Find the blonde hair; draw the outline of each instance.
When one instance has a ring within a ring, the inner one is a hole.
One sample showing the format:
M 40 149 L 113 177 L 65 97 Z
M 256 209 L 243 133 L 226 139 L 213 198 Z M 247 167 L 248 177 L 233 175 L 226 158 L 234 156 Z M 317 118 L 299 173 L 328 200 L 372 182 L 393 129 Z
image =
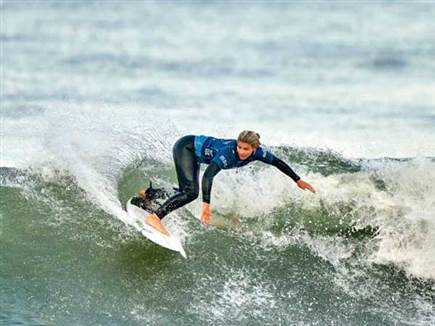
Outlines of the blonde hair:
M 250 144 L 253 148 L 257 148 L 261 145 L 260 140 L 260 135 L 256 132 L 247 130 L 243 130 L 239 135 L 237 140 L 243 142 Z

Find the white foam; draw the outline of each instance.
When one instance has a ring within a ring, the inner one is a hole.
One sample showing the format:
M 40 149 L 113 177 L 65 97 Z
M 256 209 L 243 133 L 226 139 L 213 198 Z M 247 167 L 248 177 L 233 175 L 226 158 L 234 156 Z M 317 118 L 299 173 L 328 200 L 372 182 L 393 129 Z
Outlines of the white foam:
M 292 202 L 305 209 L 319 209 L 322 205 L 328 209 L 329 215 L 340 216 L 339 204 L 351 205 L 355 216 L 347 215 L 345 222 L 338 219 L 337 223 L 354 223 L 357 227 L 372 226 L 379 227 L 380 231 L 376 239 L 379 243 L 379 248 L 370 258 L 375 262 L 392 262 L 401 266 L 412 275 L 435 278 L 434 210 L 435 185 L 434 163 L 423 159 L 405 163 L 379 162 L 358 173 L 326 176 L 307 174 L 302 170 L 297 171 L 317 188 L 318 194 L 314 195 L 299 190 L 292 181 L 273 168 L 258 164 L 238 170 L 224 171 L 215 178 L 213 193 L 213 206 L 225 212 L 226 208 L 243 216 L 256 216 L 270 212 L 274 208 Z M 182 133 L 178 130 L 212 131 L 219 131 L 220 127 L 212 126 L 205 128 L 200 119 L 187 129 L 183 119 L 176 122 L 171 118 L 179 115 L 178 110 L 168 111 L 169 117 L 162 124 L 161 109 L 143 108 L 134 105 L 122 109 L 101 104 L 83 105 L 57 103 L 28 117 L 24 116 L 20 118 L 6 117 L 4 122 L 5 152 L 1 159 L 16 167 L 38 169 L 56 169 L 69 171 L 89 197 L 99 207 L 122 220 L 126 218 L 118 199 L 117 181 L 124 168 L 132 162 L 151 157 L 165 164 L 172 165 L 171 146 Z M 386 182 L 387 191 L 377 189 L 371 178 L 377 175 Z M 200 205 L 199 201 L 189 206 L 195 215 L 199 216 Z M 224 136 L 231 136 L 230 129 L 225 129 Z M 186 120 L 192 121 L 193 112 Z
M 386 179 L 387 188 L 392 200 L 400 210 L 397 214 L 377 221 L 381 227 L 379 237 L 379 248 L 371 257 L 374 262 L 392 262 L 402 267 L 411 275 L 435 279 L 435 167 L 434 161 L 421 159 L 406 163 L 385 163 L 378 172 Z
M 277 291 L 272 284 L 268 284 L 258 279 L 254 279 L 246 271 L 240 270 L 232 270 L 228 272 L 228 278 L 224 283 L 219 291 L 213 295 L 213 300 L 204 306 L 202 301 L 198 302 L 194 301 L 191 305 L 190 309 L 194 313 L 199 313 L 207 320 L 219 321 L 224 323 L 228 321 L 235 322 L 240 322 L 245 320 L 248 316 L 261 319 L 268 318 L 264 315 L 264 310 L 257 308 L 266 306 L 270 309 L 273 309 L 277 303 L 274 293 Z
M 319 193 L 315 196 L 294 193 L 295 201 L 301 209 L 326 210 L 328 214 L 327 218 L 332 219 L 331 223 L 343 224 L 348 227 L 353 226 L 357 228 L 374 227 L 378 228 L 378 233 L 375 238 L 366 243 L 366 249 L 365 258 L 368 265 L 375 263 L 387 264 L 392 263 L 402 268 L 411 276 L 435 279 L 435 165 L 433 161 L 423 159 L 406 162 L 396 162 L 384 161 L 371 164 L 371 170 L 356 173 L 313 178 L 313 185 L 317 187 Z M 294 234 L 277 237 L 265 232 L 263 239 L 265 245 L 287 246 L 298 240 L 308 245 L 317 254 L 337 266 L 337 262 L 350 256 L 354 250 L 350 244 L 344 249 L 336 237 L 324 238 L 320 235 L 298 238 Z M 371 178 L 380 178 L 385 182 L 386 190 L 378 189 Z M 344 205 L 349 208 L 344 214 L 340 208 Z M 333 250 L 324 249 L 332 245 L 328 241 L 332 241 Z M 325 246 L 325 239 L 329 239 Z

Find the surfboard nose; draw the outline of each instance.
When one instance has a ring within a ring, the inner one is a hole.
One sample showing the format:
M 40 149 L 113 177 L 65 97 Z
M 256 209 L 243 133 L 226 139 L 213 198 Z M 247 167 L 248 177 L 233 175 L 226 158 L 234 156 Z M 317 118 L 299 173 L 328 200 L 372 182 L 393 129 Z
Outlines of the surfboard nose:
M 183 258 L 187 259 L 187 256 L 183 248 L 181 247 L 179 252 Z

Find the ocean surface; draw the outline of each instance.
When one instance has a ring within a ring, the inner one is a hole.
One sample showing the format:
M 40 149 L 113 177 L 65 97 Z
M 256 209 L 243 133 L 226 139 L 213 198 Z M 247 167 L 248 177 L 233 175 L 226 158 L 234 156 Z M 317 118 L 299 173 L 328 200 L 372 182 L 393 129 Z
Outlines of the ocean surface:
M 435 325 L 435 1 L 78 1 L 1 1 L 1 7 L 0 250 L 0 325 Z M 126 201 L 151 180 L 155 186 L 170 187 L 177 183 L 172 161 L 172 144 L 183 134 L 203 134 L 234 139 L 244 128 L 258 131 L 265 146 L 285 161 L 318 191 L 315 195 L 298 189 L 292 181 L 274 168 L 256 162 L 242 169 L 223 171 L 215 178 L 212 196 L 213 226 L 200 224 L 200 199 L 166 217 L 170 229 L 182 239 L 188 258 L 154 245 L 128 225 L 124 209 Z

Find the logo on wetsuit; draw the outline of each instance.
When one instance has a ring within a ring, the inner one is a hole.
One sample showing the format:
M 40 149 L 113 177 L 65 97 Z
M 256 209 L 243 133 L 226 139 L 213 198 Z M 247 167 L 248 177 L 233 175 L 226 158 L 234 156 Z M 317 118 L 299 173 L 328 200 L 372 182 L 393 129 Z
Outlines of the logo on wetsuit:
M 223 164 L 224 167 L 227 167 L 228 163 L 226 157 L 224 155 L 220 155 L 219 158 Z
M 212 157 L 214 156 L 214 152 L 213 149 L 209 148 L 205 148 L 204 152 L 204 156 L 208 157 Z

